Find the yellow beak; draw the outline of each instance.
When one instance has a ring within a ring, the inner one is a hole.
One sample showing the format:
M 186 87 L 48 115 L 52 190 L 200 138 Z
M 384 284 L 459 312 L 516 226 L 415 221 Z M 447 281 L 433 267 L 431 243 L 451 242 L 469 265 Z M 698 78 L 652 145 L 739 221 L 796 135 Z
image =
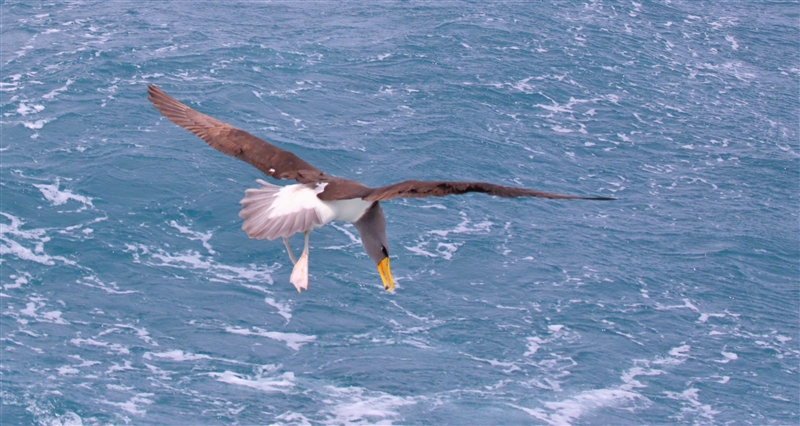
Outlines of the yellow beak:
M 390 291 L 394 290 L 394 283 L 390 271 L 390 262 L 388 257 L 382 260 L 378 265 L 377 268 L 379 272 L 382 279 L 385 290 Z

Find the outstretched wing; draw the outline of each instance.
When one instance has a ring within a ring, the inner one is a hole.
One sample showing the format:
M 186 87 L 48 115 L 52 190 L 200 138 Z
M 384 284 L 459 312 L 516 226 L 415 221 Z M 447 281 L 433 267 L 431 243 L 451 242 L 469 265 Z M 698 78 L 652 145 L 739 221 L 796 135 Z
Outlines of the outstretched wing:
M 267 175 L 277 179 L 287 179 L 305 183 L 324 181 L 330 177 L 304 161 L 294 154 L 276 147 L 244 131 L 201 113 L 179 102 L 155 86 L 151 84 L 148 88 L 149 99 L 158 110 L 167 118 L 174 123 L 190 131 L 202 139 L 212 147 L 225 154 L 235 157 L 252 165 Z
M 490 195 L 510 198 L 521 197 L 534 197 L 554 199 L 614 200 L 614 198 L 604 197 L 585 197 L 544 192 L 521 188 L 503 186 L 482 182 L 425 181 L 409 180 L 395 184 L 372 189 L 364 199 L 370 201 L 381 201 L 396 198 L 421 198 L 434 196 L 438 197 L 475 192 L 485 193 Z

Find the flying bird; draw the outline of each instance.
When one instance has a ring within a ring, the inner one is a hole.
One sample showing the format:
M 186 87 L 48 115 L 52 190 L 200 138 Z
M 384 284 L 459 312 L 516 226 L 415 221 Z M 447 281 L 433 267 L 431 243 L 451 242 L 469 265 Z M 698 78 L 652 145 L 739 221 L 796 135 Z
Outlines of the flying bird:
M 585 197 L 544 192 L 521 188 L 503 186 L 482 182 L 434 181 L 409 180 L 373 189 L 356 181 L 327 175 L 292 153 L 279 148 L 229 124 L 201 113 L 179 102 L 154 85 L 148 85 L 149 101 L 169 120 L 199 137 L 216 150 L 244 161 L 274 179 L 294 180 L 299 183 L 280 187 L 259 179 L 255 180 L 261 187 L 246 190 L 239 216 L 244 220 L 242 228 L 250 238 L 274 240 L 281 237 L 294 267 L 289 280 L 299 292 L 308 288 L 309 232 L 332 221 L 343 221 L 352 223 L 359 233 L 365 252 L 376 265 L 385 289 L 389 291 L 394 290 L 394 282 L 390 272 L 389 249 L 385 228 L 386 224 L 380 202 L 396 198 L 419 198 L 479 192 L 501 197 L 535 197 L 555 199 L 612 200 L 608 197 Z M 299 259 L 294 258 L 288 238 L 298 232 L 304 233 L 304 248 Z

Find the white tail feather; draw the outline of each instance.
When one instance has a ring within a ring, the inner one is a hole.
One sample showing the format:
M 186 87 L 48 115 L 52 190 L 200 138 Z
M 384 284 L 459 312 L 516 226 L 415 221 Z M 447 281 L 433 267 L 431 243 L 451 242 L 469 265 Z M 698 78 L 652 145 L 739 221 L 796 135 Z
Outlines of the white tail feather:
M 238 215 L 244 219 L 242 227 L 250 238 L 275 240 L 282 237 L 287 238 L 296 233 L 309 231 L 323 224 L 318 211 L 318 206 L 323 204 L 316 196 L 317 191 L 302 184 L 283 187 L 273 185 L 259 179 L 260 188 L 246 190 L 244 199 L 240 201 L 242 209 Z

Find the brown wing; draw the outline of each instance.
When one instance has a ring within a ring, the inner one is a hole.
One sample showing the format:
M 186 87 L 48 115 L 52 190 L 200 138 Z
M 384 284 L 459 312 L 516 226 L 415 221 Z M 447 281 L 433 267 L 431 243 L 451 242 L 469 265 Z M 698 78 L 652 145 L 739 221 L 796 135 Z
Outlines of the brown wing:
M 567 195 L 536 191 L 528 189 L 503 186 L 482 182 L 423 181 L 410 180 L 391 185 L 373 189 L 364 199 L 368 201 L 381 201 L 396 198 L 421 198 L 435 196 L 440 197 L 448 195 L 454 195 L 475 192 L 485 193 L 490 195 L 510 198 L 521 197 L 535 197 L 555 199 L 615 200 L 614 198 L 604 197 L 586 197 Z
M 201 113 L 179 102 L 155 86 L 151 84 L 148 88 L 149 99 L 158 110 L 167 118 L 174 123 L 190 131 L 202 139 L 212 147 L 225 154 L 235 157 L 252 165 L 267 175 L 277 179 L 287 179 L 305 183 L 323 181 L 328 180 L 328 176 L 290 152 L 278 148 L 244 131 Z

